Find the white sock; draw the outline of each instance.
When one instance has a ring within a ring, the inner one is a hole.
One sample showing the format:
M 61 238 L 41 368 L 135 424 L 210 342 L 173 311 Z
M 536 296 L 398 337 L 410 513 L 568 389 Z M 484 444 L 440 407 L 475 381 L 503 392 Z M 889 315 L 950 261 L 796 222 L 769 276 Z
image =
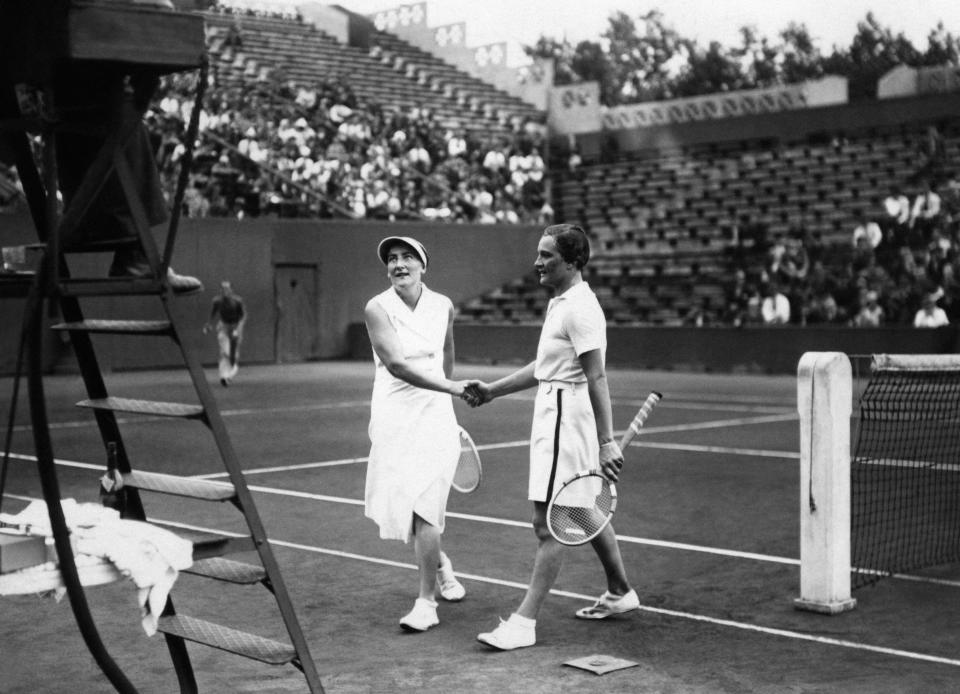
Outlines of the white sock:
M 536 624 L 536 620 L 524 617 L 514 612 L 507 621 L 525 628 L 535 628 Z
M 436 601 L 425 598 L 420 598 L 418 597 L 416 601 L 418 603 L 423 603 L 430 607 L 434 609 L 438 607 L 438 603 Z

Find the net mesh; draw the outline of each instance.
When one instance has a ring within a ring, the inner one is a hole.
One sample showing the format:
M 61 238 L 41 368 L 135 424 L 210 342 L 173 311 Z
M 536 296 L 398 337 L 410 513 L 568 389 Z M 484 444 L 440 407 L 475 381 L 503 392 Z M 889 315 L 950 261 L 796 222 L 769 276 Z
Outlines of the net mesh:
M 870 377 L 859 400 L 859 429 L 851 462 L 851 542 L 852 584 L 855 589 L 878 581 L 881 577 L 960 560 L 960 362 L 956 358 L 933 361 L 921 359 L 893 362 L 875 356 Z
M 598 475 L 585 475 L 575 479 L 561 488 L 554 499 L 548 513 L 548 521 L 558 541 L 568 544 L 580 544 L 588 541 L 600 533 L 608 522 L 615 508 L 616 494 L 614 487 Z

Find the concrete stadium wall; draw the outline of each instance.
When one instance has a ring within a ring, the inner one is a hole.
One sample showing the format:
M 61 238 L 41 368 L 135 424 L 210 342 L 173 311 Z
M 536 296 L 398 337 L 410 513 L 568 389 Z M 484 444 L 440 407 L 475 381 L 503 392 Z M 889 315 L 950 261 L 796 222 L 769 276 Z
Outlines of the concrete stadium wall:
M 226 219 L 183 220 L 173 264 L 179 272 L 198 275 L 207 286 L 204 294 L 176 299 L 174 309 L 188 328 L 182 336 L 189 349 L 198 350 L 204 364 L 216 362 L 216 340 L 200 332 L 221 280 L 228 279 L 245 299 L 250 317 L 241 358 L 244 363 L 272 363 L 288 357 L 278 354 L 278 335 L 287 319 L 277 282 L 291 271 L 313 279 L 314 301 L 293 317 L 310 338 L 299 359 L 349 358 L 370 359 L 370 346 L 362 323 L 365 301 L 388 286 L 383 267 L 375 255 L 376 244 L 386 235 L 413 235 L 426 244 L 432 261 L 426 276 L 426 284 L 460 302 L 485 293 L 531 270 L 540 227 L 487 226 L 269 219 L 237 221 Z M 850 353 L 950 353 L 960 349 L 956 325 L 931 331 L 902 327 L 871 329 L 788 327 L 774 329 L 610 327 L 608 357 L 610 366 L 728 372 L 793 373 L 803 351 L 834 350 Z M 540 326 L 490 325 L 456 325 L 458 361 L 480 363 L 522 363 L 534 357 Z M 169 367 L 183 364 L 175 346 L 161 339 L 96 337 L 98 355 L 105 370 Z M 89 317 L 157 318 L 160 314 L 157 300 L 142 298 L 100 298 L 85 300 L 85 311 Z M 23 300 L 0 299 L 0 373 L 11 373 L 14 367 Z M 36 238 L 28 217 L 5 215 L 0 220 L 4 245 L 33 242 Z M 48 367 L 66 371 L 76 369 L 69 346 L 59 335 L 49 335 Z M 75 276 L 104 274 L 110 257 L 80 256 L 70 262 Z
M 386 235 L 411 235 L 425 243 L 431 258 L 425 281 L 429 286 L 450 296 L 455 303 L 483 294 L 531 270 L 541 227 L 460 225 L 320 220 L 281 220 L 183 219 L 172 264 L 178 272 L 198 276 L 206 286 L 204 294 L 177 299 L 173 307 L 185 325 L 196 327 L 181 336 L 188 347 L 200 352 L 205 363 L 216 362 L 216 339 L 200 332 L 220 283 L 225 278 L 245 300 L 250 315 L 240 361 L 270 363 L 280 360 L 277 348 L 278 335 L 291 335 L 302 342 L 297 360 L 345 357 L 349 354 L 348 326 L 363 320 L 363 309 L 368 298 L 389 286 L 384 267 L 376 256 L 376 244 Z M 180 366 L 182 362 L 175 346 L 161 339 L 95 338 L 103 370 Z M 157 318 L 160 307 L 155 298 L 91 298 L 83 304 L 88 317 Z M 0 320 L 5 327 L 0 333 L 0 373 L 10 373 L 14 368 L 22 305 L 22 300 L 0 300 Z M 4 246 L 36 241 L 29 217 L 6 215 L 0 218 Z M 289 278 L 309 278 L 311 285 L 293 314 L 277 302 L 287 288 L 276 284 Z M 107 255 L 71 258 L 73 276 L 104 276 L 110 259 Z M 60 338 L 52 336 L 52 360 L 58 369 L 74 369 L 73 356 Z
M 756 328 L 712 328 L 626 327 L 613 326 L 608 329 L 608 367 L 675 370 L 697 372 L 795 374 L 800 356 L 806 351 L 839 351 L 851 354 L 893 353 L 924 354 L 956 353 L 959 347 L 957 326 L 925 330 L 903 327 L 864 329 L 808 327 Z M 455 337 L 458 363 L 525 364 L 535 357 L 540 326 L 490 325 L 455 325 Z M 370 359 L 370 346 L 363 324 L 355 324 L 350 331 L 352 343 L 351 356 L 357 359 Z

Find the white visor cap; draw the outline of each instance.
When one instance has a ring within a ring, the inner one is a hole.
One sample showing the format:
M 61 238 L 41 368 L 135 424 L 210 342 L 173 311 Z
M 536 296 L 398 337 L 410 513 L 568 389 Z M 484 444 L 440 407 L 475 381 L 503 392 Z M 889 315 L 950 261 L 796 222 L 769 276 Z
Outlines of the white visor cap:
M 387 264 L 387 254 L 391 246 L 398 243 L 408 246 L 414 251 L 421 261 L 426 269 L 429 258 L 425 248 L 422 243 L 411 237 L 399 236 L 391 236 L 383 239 L 378 245 L 378 256 L 385 265 Z

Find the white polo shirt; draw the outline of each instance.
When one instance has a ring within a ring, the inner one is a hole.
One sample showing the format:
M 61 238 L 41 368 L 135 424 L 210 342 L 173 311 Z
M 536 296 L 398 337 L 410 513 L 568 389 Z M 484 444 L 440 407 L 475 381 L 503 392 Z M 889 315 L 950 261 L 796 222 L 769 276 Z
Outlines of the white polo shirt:
M 560 295 L 553 298 L 548 305 L 538 346 L 534 375 L 540 381 L 586 382 L 586 377 L 577 357 L 596 348 L 601 350 L 601 358 L 605 361 L 606 339 L 606 319 L 599 302 L 586 281 L 581 281 Z

